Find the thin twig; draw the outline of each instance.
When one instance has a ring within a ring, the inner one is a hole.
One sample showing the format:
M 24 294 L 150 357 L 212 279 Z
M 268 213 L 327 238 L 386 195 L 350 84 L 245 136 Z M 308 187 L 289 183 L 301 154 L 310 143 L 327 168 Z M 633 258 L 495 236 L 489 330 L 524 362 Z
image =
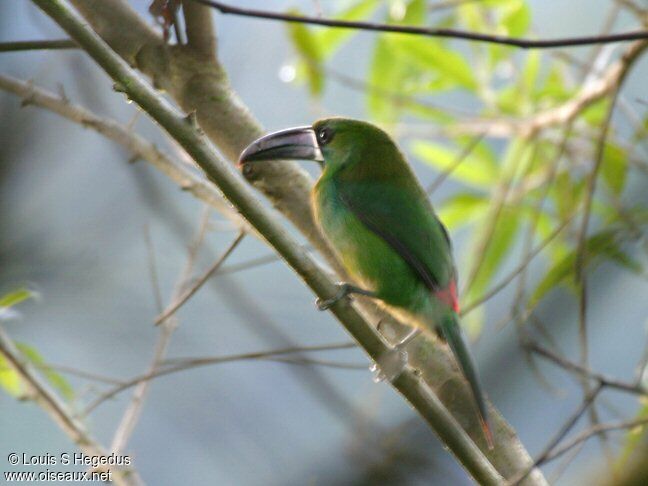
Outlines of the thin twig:
M 512 486 L 517 485 L 528 476 L 533 469 L 544 462 L 554 449 L 569 432 L 581 417 L 585 413 L 601 391 L 602 387 L 599 383 L 588 395 L 584 397 L 581 403 L 571 416 L 566 420 L 562 426 L 537 457 L 534 461 L 532 466 L 523 471 L 507 482 L 507 485 Z
M 587 257 L 587 250 L 586 241 L 593 200 L 600 168 L 603 162 L 604 151 L 617 97 L 624 77 L 621 77 L 612 94 L 598 141 L 595 162 L 588 178 L 584 204 L 584 212 L 581 225 L 578 234 L 574 272 L 579 293 L 579 311 L 578 326 L 579 348 L 579 359 L 582 366 L 587 368 L 589 361 L 589 348 L 587 323 L 588 289 L 587 274 L 585 268 L 585 264 Z M 590 420 L 594 427 L 600 422 L 598 413 L 595 404 L 589 410 Z M 590 392 L 589 383 L 586 379 L 581 379 L 584 395 Z
M 59 39 L 57 40 L 44 40 L 22 41 L 0 42 L 0 52 L 10 52 L 36 50 L 50 50 L 73 49 L 78 49 L 79 47 L 73 40 L 67 39 Z
M 428 195 L 432 194 L 468 157 L 479 144 L 486 136 L 488 132 L 483 132 L 472 138 L 446 170 L 439 174 L 426 190 Z
M 120 422 L 114 434 L 111 446 L 112 451 L 118 453 L 124 450 L 134 430 L 143 409 L 144 403 L 150 387 L 150 381 L 140 382 L 132 395 L 132 399 L 123 414 Z M 205 205 L 195 239 L 189 247 L 187 261 L 174 290 L 172 300 L 176 300 L 190 277 L 201 246 L 205 238 L 209 219 L 209 206 Z M 155 372 L 165 358 L 172 336 L 177 326 L 177 319 L 166 319 L 156 341 L 152 359 L 148 367 L 148 373 Z
M 189 358 L 177 358 L 164 361 L 164 367 L 156 369 L 150 372 L 125 381 L 119 385 L 108 391 L 100 396 L 87 406 L 81 414 L 84 416 L 88 415 L 104 402 L 111 399 L 123 391 L 144 382 L 149 381 L 154 378 L 179 372 L 198 367 L 231 362 L 251 360 L 261 360 L 287 354 L 345 349 L 358 347 L 355 343 L 344 343 L 340 344 L 285 348 L 272 351 L 267 351 L 238 354 L 229 356 L 213 357 Z
M 502 290 L 528 267 L 529 263 L 539 254 L 563 231 L 576 215 L 576 212 L 574 212 L 569 216 L 555 228 L 553 232 L 534 249 L 530 252 L 522 262 L 497 284 L 490 289 L 483 295 L 477 298 L 462 308 L 461 316 L 465 315 L 484 303 Z
M 525 348 L 551 361 L 566 370 L 577 374 L 583 378 L 596 381 L 598 385 L 615 389 L 628 393 L 648 396 L 648 390 L 639 383 L 631 383 L 616 379 L 594 371 L 588 367 L 568 360 L 534 342 L 528 342 L 524 344 Z
M 42 370 L 51 370 L 92 381 L 113 385 L 119 385 L 123 383 L 122 380 L 100 374 L 94 373 L 68 366 L 49 363 L 45 363 L 41 364 L 34 364 L 35 367 Z
M 158 312 L 162 312 L 162 298 L 158 275 L 157 264 L 149 225 L 147 224 L 144 228 L 144 237 L 147 249 L 148 264 L 150 281 L 151 281 L 151 287 L 153 290 L 153 295 L 156 308 Z
M 586 441 L 590 438 L 597 435 L 611 431 L 631 429 L 637 427 L 641 427 L 648 424 L 648 418 L 638 419 L 611 423 L 603 423 L 597 424 L 580 433 L 571 440 L 560 447 L 555 449 L 543 459 L 543 463 L 549 462 L 559 457 L 573 448 Z
M 191 0 L 212 7 L 224 14 L 231 14 L 240 16 L 288 22 L 358 30 L 385 32 L 419 35 L 430 37 L 438 37 L 477 41 L 512 46 L 527 49 L 533 48 L 541 49 L 621 42 L 642 39 L 648 39 L 648 31 L 642 30 L 627 32 L 618 34 L 536 40 L 522 39 L 498 35 L 492 35 L 446 28 L 432 28 L 359 21 L 347 21 L 278 13 L 267 11 L 236 7 L 212 0 Z
M 154 321 L 157 326 L 176 313 L 180 307 L 184 305 L 204 284 L 208 280 L 215 274 L 244 238 L 247 233 L 240 231 L 238 235 L 219 258 L 201 275 L 191 287 L 187 289 L 170 304 Z

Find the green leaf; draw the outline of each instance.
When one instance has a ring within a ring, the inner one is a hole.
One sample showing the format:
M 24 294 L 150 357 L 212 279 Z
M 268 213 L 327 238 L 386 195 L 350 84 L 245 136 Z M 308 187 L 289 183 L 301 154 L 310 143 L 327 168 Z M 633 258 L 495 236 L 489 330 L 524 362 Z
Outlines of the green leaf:
M 483 189 L 489 189 L 497 182 L 498 168 L 496 164 L 490 159 L 484 156 L 478 151 L 474 151 L 465 157 L 461 163 L 450 173 L 449 177 L 470 185 Z M 412 146 L 413 153 L 427 163 L 442 172 L 447 170 L 455 166 L 457 159 L 462 152 L 458 149 L 450 149 L 436 143 L 424 141 L 415 141 Z
M 41 371 L 53 387 L 60 392 L 65 399 L 70 400 L 74 397 L 74 390 L 67 380 L 61 375 L 45 365 L 45 361 L 41 354 L 33 347 L 23 343 L 17 343 L 17 347 L 32 364 Z
M 473 2 L 466 2 L 460 4 L 456 9 L 457 12 L 462 23 L 466 26 L 469 31 L 478 32 L 485 30 L 486 25 L 485 23 L 485 19 L 481 12 L 481 6 Z
M 23 287 L 8 293 L 0 297 L 0 308 L 9 308 L 14 306 L 30 298 L 34 297 L 34 293 L 30 290 Z
M 391 91 L 402 84 L 405 73 L 403 68 L 403 64 L 393 54 L 390 44 L 385 37 L 379 37 L 375 44 L 372 61 L 368 78 L 369 84 L 374 89 L 368 90 L 368 107 L 371 114 L 374 118 L 383 121 L 392 121 L 396 118 L 400 108 L 391 100 L 384 95 L 384 91 Z
M 400 21 L 394 23 L 399 23 L 405 25 L 420 25 L 424 23 L 426 19 L 427 9 L 426 0 L 409 0 L 406 5 L 404 17 Z
M 393 43 L 399 54 L 404 56 L 414 65 L 427 72 L 437 72 L 442 78 L 452 82 L 452 84 L 466 89 L 473 92 L 477 89 L 478 83 L 468 62 L 460 53 L 444 46 L 440 40 L 411 36 L 400 36 L 393 39 Z
M 500 214 L 495 227 L 489 239 L 488 249 L 484 252 L 478 255 L 474 253 L 480 260 L 479 269 L 476 274 L 473 285 L 470 288 L 468 301 L 470 301 L 482 295 L 505 259 L 516 238 L 520 224 L 520 213 L 517 207 L 503 207 Z M 491 231 L 489 227 L 484 227 L 485 224 L 490 224 L 490 221 L 484 221 L 481 230 L 475 232 L 475 238 L 473 242 L 473 252 L 479 250 L 476 245 L 482 243 L 482 236 Z
M 324 81 L 321 64 L 324 57 L 319 44 L 311 29 L 300 23 L 288 23 L 287 26 L 289 35 L 304 65 L 310 91 L 312 95 L 317 96 L 321 95 L 324 85 Z M 290 13 L 299 13 L 291 11 Z
M 340 46 L 358 31 L 351 29 L 326 28 L 316 32 L 315 35 L 323 57 L 326 58 L 330 57 Z M 377 0 L 364 0 L 355 3 L 341 12 L 333 16 L 336 20 L 351 21 L 357 21 L 366 19 L 371 16 L 376 9 L 381 3 Z
M 540 71 L 540 64 L 541 56 L 540 52 L 536 50 L 533 50 L 528 52 L 522 73 L 521 82 L 521 86 L 524 93 L 529 94 L 535 91 Z
M 609 101 L 606 99 L 602 99 L 590 105 L 582 111 L 580 116 L 592 126 L 600 126 L 604 121 L 608 111 L 608 106 Z
M 37 294 L 34 292 L 24 287 L 22 287 L 0 296 L 0 320 L 8 319 L 14 316 L 14 312 L 10 310 L 13 307 L 30 298 L 35 298 Z
M 602 260 L 609 260 L 635 273 L 639 273 L 643 271 L 642 265 L 622 250 L 620 244 L 617 240 L 619 232 L 615 229 L 609 229 L 600 232 L 588 238 L 585 244 L 586 251 L 585 266 L 593 265 Z M 536 288 L 530 299 L 530 305 L 534 306 L 553 288 L 565 283 L 568 277 L 573 277 L 575 268 L 576 256 L 576 250 L 572 250 L 561 259 L 553 264 Z
M 522 100 L 518 86 L 510 85 L 499 90 L 496 101 L 497 101 L 497 106 L 501 112 L 512 115 L 513 114 L 519 114 L 523 113 L 526 107 L 523 98 Z
M 511 37 L 519 37 L 525 35 L 528 31 L 531 21 L 531 13 L 528 4 L 523 0 L 520 0 L 508 3 L 503 9 L 503 14 L 499 23 L 504 26 Z
M 645 440 L 647 427 L 643 426 L 628 430 L 626 437 L 625 442 L 615 466 L 620 469 L 624 468 L 628 461 L 639 448 L 642 441 Z M 643 405 L 639 410 L 635 417 L 637 421 L 648 419 L 648 402 L 644 397 L 643 401 Z
M 10 368 L 4 357 L 0 354 L 0 387 L 4 389 L 9 395 L 15 398 L 20 398 L 23 394 L 22 382 L 18 374 L 14 370 Z
M 601 170 L 603 180 L 613 193 L 618 196 L 622 193 L 626 183 L 628 167 L 626 151 L 616 144 L 610 143 L 606 143 L 604 149 Z
M 556 207 L 558 215 L 560 220 L 564 220 L 572 214 L 582 195 L 586 182 L 582 179 L 574 182 L 569 171 L 565 170 L 558 173 L 556 176 L 550 193 Z
M 372 60 L 367 80 L 370 87 L 367 94 L 368 109 L 371 115 L 378 120 L 384 122 L 394 122 L 405 108 L 419 112 L 428 112 L 426 117 L 435 119 L 439 114 L 438 110 L 433 110 L 407 103 L 399 103 L 384 93 L 399 93 L 405 95 L 410 94 L 410 88 L 412 84 L 421 85 L 421 73 L 413 68 L 412 64 L 396 51 L 395 44 L 402 35 L 384 34 L 379 36 L 374 45 Z M 406 3 L 404 17 L 397 22 L 388 17 L 387 22 L 392 23 L 401 23 L 409 25 L 419 25 L 424 22 L 427 10 L 425 0 L 414 0 Z
M 475 222 L 480 216 L 479 212 L 484 212 L 488 206 L 489 200 L 484 196 L 471 193 L 459 193 L 449 198 L 443 202 L 438 211 L 439 218 L 447 228 L 453 229 L 461 225 Z
M 566 100 L 572 95 L 574 90 L 568 88 L 565 79 L 563 71 L 558 63 L 552 64 L 546 77 L 543 84 L 542 82 L 534 94 L 534 99 L 538 101 L 550 101 L 546 104 L 552 105 Z

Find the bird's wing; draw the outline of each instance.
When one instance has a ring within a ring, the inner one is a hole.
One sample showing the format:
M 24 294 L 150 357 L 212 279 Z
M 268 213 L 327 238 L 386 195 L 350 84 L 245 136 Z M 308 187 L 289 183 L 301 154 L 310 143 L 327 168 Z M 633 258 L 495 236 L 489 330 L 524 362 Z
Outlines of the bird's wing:
M 450 241 L 446 230 L 434 213 L 421 188 L 404 187 L 390 183 L 347 183 L 338 184 L 338 194 L 344 205 L 371 231 L 380 237 L 392 247 L 409 265 L 430 290 L 437 292 L 443 290 L 454 281 L 455 274 Z

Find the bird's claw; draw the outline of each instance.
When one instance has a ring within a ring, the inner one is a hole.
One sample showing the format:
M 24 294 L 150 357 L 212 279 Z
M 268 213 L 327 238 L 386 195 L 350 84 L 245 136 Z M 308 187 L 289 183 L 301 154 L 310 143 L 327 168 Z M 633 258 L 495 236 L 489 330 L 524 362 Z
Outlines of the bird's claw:
M 336 303 L 345 297 L 349 294 L 349 288 L 348 284 L 342 283 L 336 285 L 338 289 L 335 295 L 329 299 L 325 299 L 317 298 L 315 303 L 319 311 L 325 311 L 332 307 Z
M 382 354 L 374 364 L 369 368 L 374 374 L 374 382 L 378 383 L 379 382 L 386 381 L 393 382 L 404 370 L 408 362 L 408 354 L 406 350 L 403 346 L 396 345 L 386 352 Z

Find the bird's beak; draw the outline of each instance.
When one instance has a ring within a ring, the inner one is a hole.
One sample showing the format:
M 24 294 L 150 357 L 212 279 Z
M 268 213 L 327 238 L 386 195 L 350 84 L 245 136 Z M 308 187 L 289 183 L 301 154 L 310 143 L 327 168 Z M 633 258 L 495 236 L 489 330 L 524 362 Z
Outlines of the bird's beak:
M 320 149 L 318 145 L 314 130 L 309 126 L 304 126 L 282 130 L 265 136 L 258 139 L 245 148 L 241 154 L 239 160 L 240 165 L 247 162 L 281 159 L 314 160 L 322 162 L 324 160 Z

